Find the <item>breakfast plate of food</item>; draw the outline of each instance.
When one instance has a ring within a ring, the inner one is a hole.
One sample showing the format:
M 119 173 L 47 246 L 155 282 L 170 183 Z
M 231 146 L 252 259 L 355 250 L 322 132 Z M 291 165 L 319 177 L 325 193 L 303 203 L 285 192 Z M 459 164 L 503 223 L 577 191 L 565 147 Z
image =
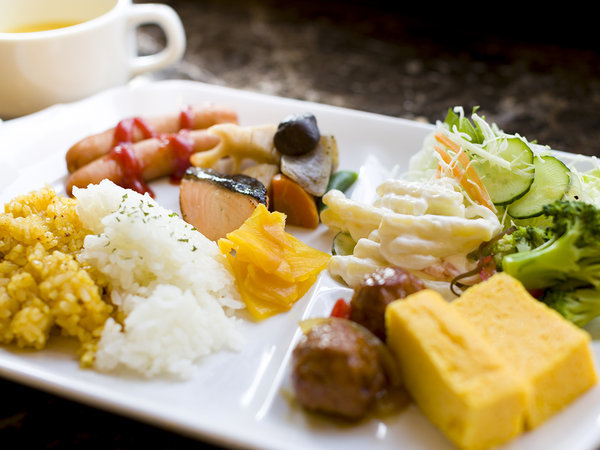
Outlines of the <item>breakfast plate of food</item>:
M 112 89 L 76 103 L 57 105 L 26 117 L 0 123 L 0 194 L 4 207 L 0 219 L 0 376 L 5 378 L 220 445 L 250 448 L 511 448 L 595 448 L 600 441 L 600 388 L 597 384 L 600 293 L 600 171 L 594 159 L 549 148 L 529 137 L 506 133 L 480 113 L 449 104 L 447 115 L 430 124 L 189 81 L 161 81 Z

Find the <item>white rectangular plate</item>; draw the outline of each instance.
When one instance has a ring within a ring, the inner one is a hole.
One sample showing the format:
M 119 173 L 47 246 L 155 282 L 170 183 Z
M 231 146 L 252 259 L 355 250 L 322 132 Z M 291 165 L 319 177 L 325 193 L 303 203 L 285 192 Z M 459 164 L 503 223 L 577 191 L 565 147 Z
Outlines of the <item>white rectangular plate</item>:
M 354 426 L 344 426 L 307 415 L 289 401 L 289 357 L 299 335 L 298 323 L 303 317 L 327 315 L 337 297 L 349 297 L 349 291 L 323 274 L 312 290 L 288 312 L 259 323 L 244 324 L 245 344 L 240 353 L 221 353 L 202 360 L 192 380 L 138 379 L 80 369 L 71 344 L 57 339 L 44 351 L 26 352 L 11 348 L 0 348 L 0 376 L 95 406 L 219 444 L 258 448 L 395 449 L 441 449 L 452 448 L 446 439 L 412 406 L 397 415 L 384 419 L 373 419 Z M 36 114 L 0 124 L 0 197 L 3 202 L 48 184 L 62 194 L 66 171 L 64 157 L 66 150 L 79 139 L 111 127 L 125 117 L 176 113 L 182 106 L 209 101 L 230 106 L 237 111 L 242 125 L 276 123 L 290 113 L 309 111 L 315 114 L 322 133 L 336 135 L 341 153 L 341 167 L 360 171 L 360 182 L 354 189 L 354 196 L 367 195 L 380 180 L 380 169 L 396 165 L 406 169 L 409 157 L 419 149 L 423 138 L 431 129 L 431 125 L 324 105 L 268 96 L 193 82 L 168 81 L 114 89 L 73 104 L 55 106 Z M 526 434 L 505 447 L 512 449 L 593 449 L 600 441 L 600 387 L 596 387 L 535 431 Z M 329 251 L 331 235 L 322 227 L 315 231 L 294 230 L 294 234 L 315 247 Z M 158 201 L 167 208 L 178 210 L 177 187 L 159 182 L 155 187 Z M 595 356 L 600 358 L 600 347 L 593 343 Z

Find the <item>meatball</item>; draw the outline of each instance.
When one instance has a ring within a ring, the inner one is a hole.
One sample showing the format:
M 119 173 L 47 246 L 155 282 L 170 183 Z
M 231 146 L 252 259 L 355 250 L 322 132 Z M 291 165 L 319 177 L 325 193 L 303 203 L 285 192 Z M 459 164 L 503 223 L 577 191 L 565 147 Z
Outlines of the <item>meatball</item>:
M 330 318 L 316 324 L 303 337 L 293 351 L 292 360 L 292 381 L 297 400 L 304 407 L 310 410 L 325 413 L 352 420 L 357 420 L 364 416 L 377 395 L 387 385 L 388 380 L 377 344 L 380 341 L 367 330 L 349 320 L 337 318 Z
M 386 341 L 385 318 L 385 310 L 388 304 L 396 300 L 407 296 L 424 288 L 422 280 L 398 267 L 387 267 L 378 270 L 364 278 L 360 285 L 355 289 L 350 304 L 350 319 L 364 326 L 383 341 Z

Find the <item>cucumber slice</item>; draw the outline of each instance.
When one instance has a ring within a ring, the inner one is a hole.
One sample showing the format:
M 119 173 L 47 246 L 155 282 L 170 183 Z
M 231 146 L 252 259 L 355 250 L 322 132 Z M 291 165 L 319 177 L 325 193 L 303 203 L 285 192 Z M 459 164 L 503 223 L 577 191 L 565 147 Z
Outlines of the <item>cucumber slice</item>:
M 332 248 L 332 255 L 340 255 L 344 256 L 348 255 L 352 255 L 356 243 L 353 239 L 348 232 L 341 231 L 337 233 L 333 239 Z
M 507 209 L 508 214 L 515 219 L 523 219 L 540 216 L 542 214 L 544 205 L 563 198 L 570 188 L 571 182 L 571 177 L 569 168 L 561 161 L 553 156 L 548 155 L 536 157 L 534 161 L 535 173 L 535 179 L 529 191 L 522 197 L 510 205 Z
M 525 142 L 519 138 L 507 138 L 507 147 L 497 154 L 504 159 L 511 162 L 511 169 L 500 167 L 486 160 L 473 160 L 472 165 L 480 177 L 493 203 L 498 206 L 510 204 L 525 195 L 529 190 L 534 180 L 534 175 L 533 164 L 534 156 L 533 152 Z

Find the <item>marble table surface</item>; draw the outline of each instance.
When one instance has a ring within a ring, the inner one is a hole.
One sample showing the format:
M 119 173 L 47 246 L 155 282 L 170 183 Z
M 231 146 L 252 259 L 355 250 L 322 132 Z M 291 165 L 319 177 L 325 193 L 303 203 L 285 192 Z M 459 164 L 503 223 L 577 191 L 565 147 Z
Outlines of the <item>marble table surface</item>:
M 434 12 L 434 6 L 387 6 L 388 2 L 334 1 L 171 0 L 166 2 L 180 14 L 187 33 L 187 49 L 183 60 L 171 68 L 153 75 L 152 79 L 188 79 L 280 96 L 296 98 L 426 122 L 442 119 L 449 107 L 459 105 L 468 110 L 478 105 L 482 114 L 508 132 L 517 132 L 526 137 L 560 150 L 600 156 L 600 40 L 593 36 L 590 19 L 556 13 L 549 17 L 523 15 L 508 21 L 506 15 L 480 17 L 474 12 Z M 210 445 L 172 432 L 92 408 L 5 380 L 0 380 L 0 448 L 7 449 L 22 447 L 36 449 L 130 449 L 150 446 L 154 449 L 183 449 L 204 448 Z M 138 31 L 141 52 L 152 52 L 163 45 L 161 32 L 150 26 Z M 575 29 L 564 26 L 576 20 Z

